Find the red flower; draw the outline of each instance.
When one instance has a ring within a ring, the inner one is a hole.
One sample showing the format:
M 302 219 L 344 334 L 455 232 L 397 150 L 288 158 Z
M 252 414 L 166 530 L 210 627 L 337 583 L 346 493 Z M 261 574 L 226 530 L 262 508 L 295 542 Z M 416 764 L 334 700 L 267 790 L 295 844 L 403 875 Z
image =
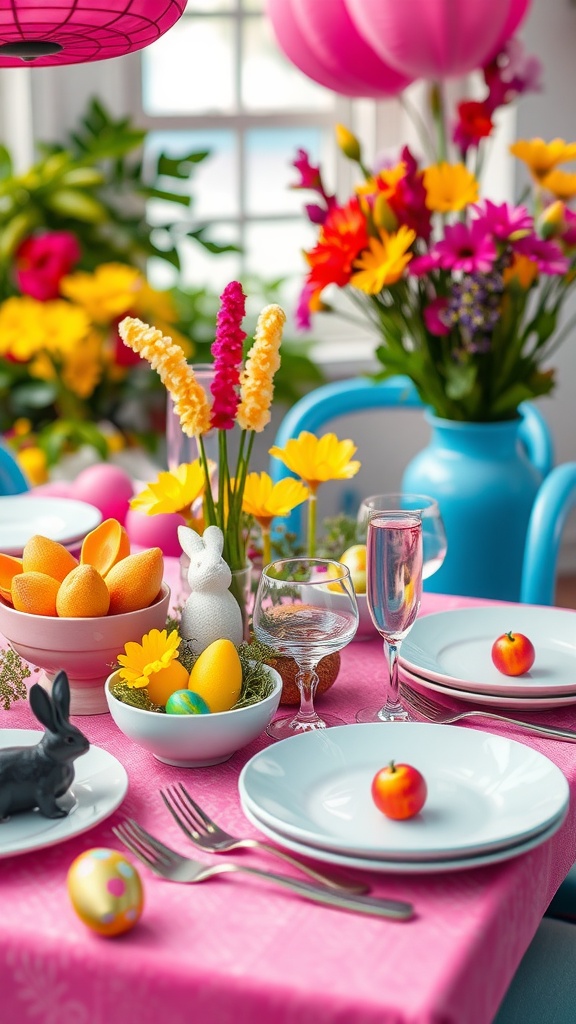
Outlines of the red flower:
M 354 197 L 343 207 L 337 206 L 332 209 L 320 231 L 318 244 L 306 256 L 310 269 L 307 280 L 313 291 L 320 291 L 329 284 L 336 284 L 343 288 L 349 281 L 352 274 L 352 266 L 359 253 L 368 246 L 368 232 L 365 218 L 358 199 Z
M 494 127 L 490 114 L 490 110 L 485 102 L 471 101 L 464 101 L 458 105 L 458 122 L 455 127 L 453 138 L 464 157 L 471 146 L 477 147 L 481 139 L 490 136 Z
M 243 355 L 243 344 L 246 334 L 240 326 L 245 315 L 245 295 L 239 282 L 233 281 L 226 286 L 220 298 L 221 305 L 217 317 L 216 336 L 210 350 L 214 358 L 214 379 L 211 386 L 213 398 L 211 426 L 220 429 L 228 430 L 233 428 L 239 401 L 239 391 L 240 373 Z
M 80 247 L 75 236 L 67 232 L 47 232 L 41 235 L 27 237 L 21 244 L 16 253 L 16 265 L 15 276 L 18 287 L 22 293 L 40 301 L 46 301 L 58 297 L 61 278 L 70 272 L 81 256 Z

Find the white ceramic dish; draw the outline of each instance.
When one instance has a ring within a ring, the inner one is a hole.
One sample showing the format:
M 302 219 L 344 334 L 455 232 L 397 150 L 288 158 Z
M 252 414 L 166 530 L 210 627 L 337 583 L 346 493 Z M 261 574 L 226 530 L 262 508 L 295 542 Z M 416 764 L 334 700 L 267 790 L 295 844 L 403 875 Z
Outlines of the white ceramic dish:
M 300 843 L 355 857 L 407 860 L 442 859 L 476 855 L 529 839 L 552 824 L 568 808 L 569 790 L 565 776 L 551 760 L 527 745 L 493 733 L 421 723 L 351 725 L 301 734 L 259 752 L 243 767 L 238 784 L 241 797 L 265 824 Z M 406 821 L 391 821 L 376 808 L 371 796 L 371 781 L 378 770 L 392 760 L 410 763 L 421 771 L 428 785 L 428 798 L 421 813 Z
M 120 702 L 111 693 L 110 687 L 118 675 L 114 672 L 106 682 L 105 693 L 111 716 L 121 732 L 164 763 L 181 767 L 202 767 L 217 764 L 229 759 L 232 754 L 257 738 L 266 728 L 272 719 L 278 707 L 282 690 L 282 678 L 276 670 L 266 665 L 267 671 L 273 683 L 273 689 L 269 696 L 256 704 L 230 711 L 200 715 L 170 715 L 142 710 Z
M 498 696 L 535 697 L 570 694 L 576 690 L 576 613 L 571 610 L 509 603 L 505 605 L 465 608 L 422 616 L 417 620 L 402 645 L 399 663 L 414 673 L 455 688 Z M 526 634 L 535 646 L 536 660 L 530 672 L 518 677 L 508 677 L 500 673 L 492 663 L 491 648 L 498 636 L 510 630 Z
M 37 811 L 19 813 L 0 823 L 0 858 L 49 847 L 89 830 L 113 813 L 123 800 L 128 788 L 128 778 L 125 769 L 115 757 L 99 747 L 91 746 L 89 750 L 75 761 L 75 777 L 72 787 L 59 802 L 63 807 L 71 807 L 67 817 L 56 819 L 45 818 Z M 0 747 L 35 745 L 43 735 L 43 731 L 29 730 L 1 729 L 0 734 Z
M 483 867 L 503 862 L 533 850 L 551 838 L 562 825 L 566 812 L 545 830 L 523 842 L 475 856 L 451 858 L 444 860 L 404 861 L 400 860 L 372 859 L 344 855 L 300 843 L 283 835 L 261 821 L 247 802 L 242 801 L 242 808 L 248 820 L 264 835 L 279 845 L 295 853 L 326 864 L 333 864 L 342 867 L 379 873 L 408 874 L 433 874 L 466 870 Z
M 85 502 L 67 498 L 49 497 L 38 497 L 28 494 L 0 497 L 0 551 L 19 557 L 28 539 L 34 535 L 39 534 L 69 546 L 81 539 L 101 522 L 102 515 L 99 509 Z
M 410 671 L 402 664 L 399 669 L 400 679 L 404 679 L 418 689 L 430 690 L 439 694 L 463 702 L 485 707 L 501 710 L 516 710 L 539 711 L 552 710 L 566 706 L 576 705 L 576 692 L 559 696 L 537 697 L 527 697 L 499 696 L 475 692 L 473 689 L 465 690 L 456 688 L 427 678 Z

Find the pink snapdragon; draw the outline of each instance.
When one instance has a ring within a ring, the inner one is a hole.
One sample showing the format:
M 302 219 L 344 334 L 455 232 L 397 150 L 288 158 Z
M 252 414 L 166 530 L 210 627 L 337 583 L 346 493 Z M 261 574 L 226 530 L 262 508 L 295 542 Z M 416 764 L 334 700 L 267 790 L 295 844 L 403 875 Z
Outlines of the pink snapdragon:
M 243 356 L 243 344 L 246 334 L 240 326 L 245 315 L 245 295 L 239 282 L 233 281 L 228 284 L 220 297 L 221 304 L 217 317 L 216 334 L 211 349 L 214 360 L 214 378 L 211 388 L 213 399 L 211 422 L 212 428 L 228 430 L 233 428 L 239 401 L 240 374 Z

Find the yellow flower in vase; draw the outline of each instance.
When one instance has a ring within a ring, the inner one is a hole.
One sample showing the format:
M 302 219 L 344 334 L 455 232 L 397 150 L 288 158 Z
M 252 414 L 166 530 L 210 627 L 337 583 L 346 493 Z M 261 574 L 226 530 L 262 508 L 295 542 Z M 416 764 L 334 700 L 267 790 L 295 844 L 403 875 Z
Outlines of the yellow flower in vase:
M 284 448 L 273 446 L 268 453 L 277 458 L 306 484 L 309 490 L 308 505 L 308 556 L 314 558 L 316 542 L 316 509 L 317 492 L 319 485 L 327 481 L 350 479 L 355 476 L 361 466 L 361 462 L 351 459 L 357 449 L 351 439 L 341 440 L 333 433 L 328 433 L 319 438 L 307 431 L 302 431 L 299 436 L 288 440 Z
M 267 565 L 272 560 L 271 553 L 270 528 L 274 518 L 280 516 L 287 516 L 300 504 L 308 498 L 309 492 L 303 483 L 293 478 L 285 478 L 274 484 L 270 476 L 264 472 L 260 473 L 254 472 L 247 475 L 242 508 L 245 513 L 254 517 L 261 529 L 263 545 L 263 564 Z
M 191 463 L 183 463 L 171 472 L 165 471 L 159 473 L 157 480 L 148 484 L 145 489 L 130 500 L 130 507 L 135 510 L 150 515 L 166 513 L 179 513 L 186 521 L 186 525 L 202 533 L 203 519 L 201 508 L 199 516 L 194 514 L 194 510 L 205 492 L 205 480 L 204 469 L 199 459 Z

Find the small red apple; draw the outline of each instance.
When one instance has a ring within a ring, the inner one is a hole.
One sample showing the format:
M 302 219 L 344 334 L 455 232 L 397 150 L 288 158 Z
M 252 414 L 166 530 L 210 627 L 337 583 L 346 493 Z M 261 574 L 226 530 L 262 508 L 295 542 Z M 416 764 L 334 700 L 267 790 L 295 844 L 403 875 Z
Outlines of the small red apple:
M 509 676 L 517 676 L 528 672 L 534 663 L 535 659 L 535 649 L 528 637 L 521 633 L 508 632 L 498 637 L 493 644 L 491 651 L 492 660 L 496 668 L 502 673 Z

